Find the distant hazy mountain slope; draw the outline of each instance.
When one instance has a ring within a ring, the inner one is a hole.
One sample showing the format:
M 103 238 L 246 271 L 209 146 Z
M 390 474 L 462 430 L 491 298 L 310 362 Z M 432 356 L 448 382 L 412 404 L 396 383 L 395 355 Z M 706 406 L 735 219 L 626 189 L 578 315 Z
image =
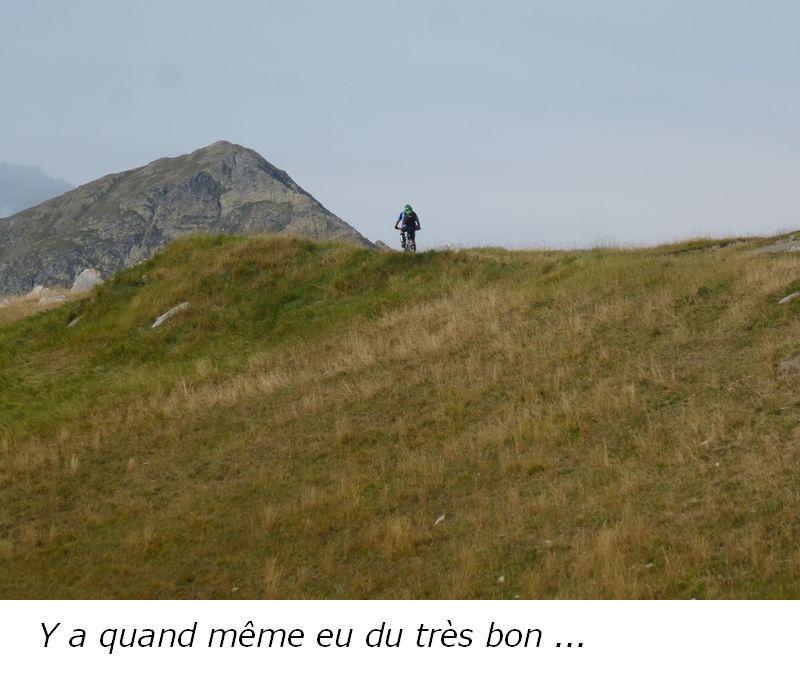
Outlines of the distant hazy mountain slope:
M 157 160 L 146 166 L 100 178 L 41 205 L 0 221 L 0 292 L 24 292 L 36 284 L 70 286 L 76 273 L 87 267 L 96 267 L 105 276 L 148 257 L 171 240 L 194 231 L 249 234 L 288 232 L 319 239 L 346 240 L 368 246 L 372 243 L 329 211 L 282 171 L 248 148 L 221 141 L 187 155 Z
M 0 217 L 5 217 L 59 195 L 69 190 L 72 186 L 64 180 L 50 177 L 39 168 L 23 166 L 0 162 Z

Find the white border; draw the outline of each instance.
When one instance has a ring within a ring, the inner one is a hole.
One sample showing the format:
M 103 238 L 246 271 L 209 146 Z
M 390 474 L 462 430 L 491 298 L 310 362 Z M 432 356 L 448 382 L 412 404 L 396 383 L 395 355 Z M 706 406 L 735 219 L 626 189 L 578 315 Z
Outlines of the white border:
M 0 602 L 0 654 L 4 698 L 185 698 L 291 697 L 354 698 L 474 698 L 559 697 L 655 698 L 782 697 L 796 694 L 795 630 L 799 618 L 797 602 L 543 602 L 393 601 L 373 602 L 309 601 L 176 602 L 168 601 L 46 602 Z M 307 636 L 302 648 L 266 649 L 262 648 L 208 649 L 203 643 L 203 632 L 218 626 L 244 628 L 248 620 L 258 627 L 303 628 Z M 98 633 L 107 628 L 186 627 L 197 621 L 198 629 L 193 649 L 117 649 L 111 654 L 97 644 Z M 457 629 L 473 628 L 474 644 L 468 648 L 417 648 L 414 634 L 419 623 L 447 628 L 449 619 Z M 541 647 L 485 649 L 482 636 L 491 621 L 504 628 L 542 629 Z M 405 633 L 400 648 L 366 648 L 361 641 L 365 633 L 383 621 Z M 321 649 L 313 637 L 322 627 L 354 629 L 353 643 L 349 649 Z M 73 628 L 84 628 L 88 634 L 85 648 L 71 650 L 64 641 Z M 62 624 L 45 650 L 41 622 Z

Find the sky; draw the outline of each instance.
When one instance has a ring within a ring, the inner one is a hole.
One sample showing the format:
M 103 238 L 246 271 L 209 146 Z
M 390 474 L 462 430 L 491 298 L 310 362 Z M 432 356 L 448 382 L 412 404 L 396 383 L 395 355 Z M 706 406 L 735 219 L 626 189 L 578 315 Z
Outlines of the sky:
M 703 235 L 766 234 L 800 227 L 800 199 L 797 195 L 800 136 L 799 43 L 800 4 L 782 1 L 698 0 L 581 2 L 409 0 L 405 2 L 276 0 L 176 1 L 0 0 L 0 161 L 43 168 L 48 174 L 77 184 L 226 139 L 253 148 L 369 238 L 394 241 L 393 221 L 404 203 L 412 203 L 421 218 L 420 248 L 447 245 L 500 245 L 509 247 L 638 245 Z

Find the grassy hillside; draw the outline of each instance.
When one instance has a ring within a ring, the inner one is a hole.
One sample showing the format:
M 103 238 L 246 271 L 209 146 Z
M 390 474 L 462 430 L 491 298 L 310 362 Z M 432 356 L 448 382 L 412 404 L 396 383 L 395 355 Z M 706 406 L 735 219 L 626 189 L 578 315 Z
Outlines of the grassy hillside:
M 780 306 L 776 301 L 800 287 L 800 257 L 753 253 L 754 242 L 719 247 L 701 242 L 637 251 L 513 252 L 491 249 L 406 255 L 284 238 L 248 239 L 198 237 L 181 240 L 155 259 L 119 274 L 88 297 L 46 312 L 0 325 L 0 597 L 800 597 L 800 375 L 785 360 L 800 350 L 800 297 Z M 149 327 L 157 316 L 183 300 L 190 306 L 156 330 Z

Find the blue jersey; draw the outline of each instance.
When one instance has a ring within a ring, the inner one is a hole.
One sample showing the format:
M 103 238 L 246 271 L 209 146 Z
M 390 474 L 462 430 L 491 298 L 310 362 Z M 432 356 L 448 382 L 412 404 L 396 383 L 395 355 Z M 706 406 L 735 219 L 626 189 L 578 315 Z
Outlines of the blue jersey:
M 401 229 L 408 231 L 415 231 L 421 228 L 418 216 L 414 211 L 407 215 L 406 216 L 405 211 L 401 211 L 395 224 L 402 224 Z

